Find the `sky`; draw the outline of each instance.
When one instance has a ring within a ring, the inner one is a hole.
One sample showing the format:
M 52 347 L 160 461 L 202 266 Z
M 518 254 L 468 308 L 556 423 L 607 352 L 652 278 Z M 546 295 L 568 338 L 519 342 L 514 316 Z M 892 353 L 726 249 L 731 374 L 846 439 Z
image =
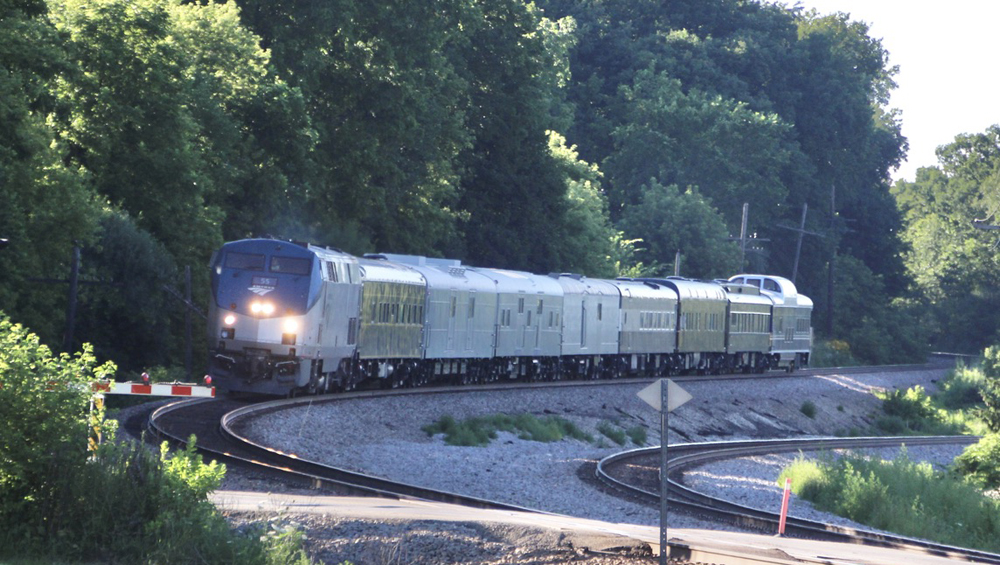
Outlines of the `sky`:
M 902 133 L 909 141 L 908 158 L 893 175 L 893 179 L 914 180 L 917 168 L 938 165 L 934 150 L 941 145 L 947 145 L 961 133 L 982 133 L 989 125 L 1000 124 L 1000 74 L 998 70 L 1000 11 L 1000 0 L 949 0 L 945 2 L 926 0 L 801 0 L 780 2 L 790 6 L 799 5 L 808 10 L 814 7 L 821 15 L 844 11 L 854 20 L 869 24 L 869 36 L 880 40 L 889 54 L 889 65 L 899 65 L 899 71 L 895 78 L 898 87 L 892 92 L 889 107 L 901 110 Z

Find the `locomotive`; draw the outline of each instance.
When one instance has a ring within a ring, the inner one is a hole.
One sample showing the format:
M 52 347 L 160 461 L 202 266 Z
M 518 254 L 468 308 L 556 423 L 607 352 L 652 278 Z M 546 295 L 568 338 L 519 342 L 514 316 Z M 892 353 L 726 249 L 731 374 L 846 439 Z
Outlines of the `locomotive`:
M 488 382 L 507 379 L 611 378 L 625 376 L 663 376 L 680 373 L 762 372 L 779 368 L 788 370 L 807 365 L 812 342 L 811 316 L 812 302 L 783 277 L 745 274 L 718 281 L 696 281 L 678 277 L 604 280 L 566 273 L 540 274 L 463 265 L 460 261 L 407 255 L 375 254 L 357 257 L 335 249 L 277 239 L 249 239 L 225 243 L 212 257 L 209 317 L 209 374 L 223 391 L 270 395 L 348 391 L 363 383 L 377 383 L 386 387 L 417 386 L 430 382 Z

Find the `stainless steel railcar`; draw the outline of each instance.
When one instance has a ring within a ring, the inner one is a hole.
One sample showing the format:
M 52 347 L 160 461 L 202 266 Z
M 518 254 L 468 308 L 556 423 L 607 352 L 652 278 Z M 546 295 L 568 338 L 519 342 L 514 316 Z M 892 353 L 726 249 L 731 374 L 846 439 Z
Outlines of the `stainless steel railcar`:
M 419 385 L 431 380 L 481 382 L 507 378 L 606 378 L 627 375 L 661 376 L 683 371 L 714 373 L 731 370 L 762 371 L 772 367 L 795 368 L 809 362 L 811 301 L 784 278 L 761 275 L 740 275 L 727 282 L 703 282 L 676 278 L 637 280 L 598 280 L 576 275 L 537 275 L 523 272 L 463 266 L 459 261 L 400 255 L 371 255 L 360 259 L 337 250 L 277 240 L 257 239 L 226 243 L 212 259 L 212 301 L 209 326 L 210 373 L 225 390 L 278 395 L 350 389 L 367 379 L 388 386 Z

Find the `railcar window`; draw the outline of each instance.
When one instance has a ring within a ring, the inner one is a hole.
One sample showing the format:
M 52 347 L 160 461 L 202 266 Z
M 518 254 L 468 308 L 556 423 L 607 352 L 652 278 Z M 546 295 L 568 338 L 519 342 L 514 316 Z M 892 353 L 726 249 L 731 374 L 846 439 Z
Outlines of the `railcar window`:
M 473 296 L 471 297 L 470 297 L 468 313 L 468 318 L 474 318 L 475 306 L 475 297 Z
M 312 259 L 278 256 L 272 256 L 270 264 L 270 272 L 287 273 L 297 275 L 306 275 L 310 274 L 312 263 Z
M 764 290 L 772 291 L 776 292 L 780 292 L 780 288 L 776 282 L 770 279 L 765 279 L 763 282 L 763 286 Z
M 602 320 L 603 307 L 603 303 L 598 303 L 597 308 L 597 318 L 599 321 Z
M 253 254 L 233 252 L 228 252 L 226 258 L 225 267 L 230 268 L 248 270 L 264 270 L 265 258 L 263 254 Z

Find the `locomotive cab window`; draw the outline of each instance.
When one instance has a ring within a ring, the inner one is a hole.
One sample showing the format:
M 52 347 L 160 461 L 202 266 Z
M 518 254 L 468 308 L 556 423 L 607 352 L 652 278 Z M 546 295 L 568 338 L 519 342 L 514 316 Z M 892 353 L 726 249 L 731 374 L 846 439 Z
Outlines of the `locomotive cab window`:
M 310 274 L 312 263 L 311 259 L 303 258 L 297 258 L 281 256 L 275 256 L 271 257 L 270 266 L 270 272 L 285 273 L 296 275 L 306 275 Z
M 225 266 L 229 268 L 247 270 L 264 270 L 265 258 L 263 254 L 253 254 L 233 252 L 228 252 L 226 256 Z

